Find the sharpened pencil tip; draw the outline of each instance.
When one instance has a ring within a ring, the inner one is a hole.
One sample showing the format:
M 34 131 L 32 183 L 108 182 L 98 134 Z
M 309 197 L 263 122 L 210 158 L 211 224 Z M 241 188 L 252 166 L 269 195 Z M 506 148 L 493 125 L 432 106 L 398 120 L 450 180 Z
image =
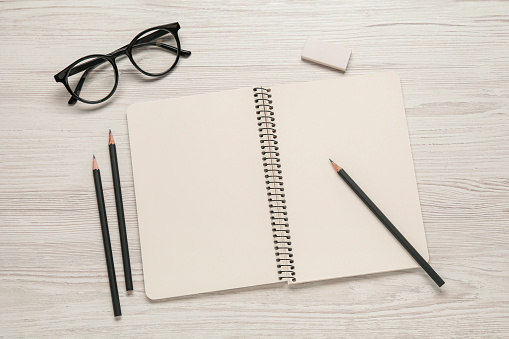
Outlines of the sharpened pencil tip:
M 342 168 L 335 163 L 335 162 L 330 159 L 329 159 L 336 172 L 339 172 Z
M 109 144 L 115 144 L 115 142 L 110 128 L 109 133 Z
M 95 155 L 93 155 L 93 159 L 95 159 Z
M 93 159 L 93 170 L 99 169 L 95 156 L 94 154 Z
M 330 162 L 332 163 L 333 162 L 329 157 Z

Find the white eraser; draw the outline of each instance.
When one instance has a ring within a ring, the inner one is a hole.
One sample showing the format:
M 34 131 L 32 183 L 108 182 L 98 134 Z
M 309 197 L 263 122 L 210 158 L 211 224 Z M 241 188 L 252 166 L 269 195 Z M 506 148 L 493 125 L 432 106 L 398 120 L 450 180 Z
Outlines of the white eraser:
M 347 67 L 351 53 L 351 49 L 335 44 L 318 40 L 314 38 L 309 37 L 306 42 L 303 50 L 301 58 L 307 60 L 330 67 L 345 71 Z

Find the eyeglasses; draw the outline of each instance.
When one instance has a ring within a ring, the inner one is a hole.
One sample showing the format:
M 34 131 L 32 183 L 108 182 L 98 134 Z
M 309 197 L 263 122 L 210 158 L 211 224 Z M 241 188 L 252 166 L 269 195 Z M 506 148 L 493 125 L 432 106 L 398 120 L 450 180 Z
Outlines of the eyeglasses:
M 118 85 L 119 74 L 115 58 L 126 55 L 137 70 L 148 76 L 156 77 L 168 74 L 176 65 L 181 55 L 187 57 L 191 55 L 190 51 L 181 49 L 178 33 L 180 27 L 179 22 L 169 24 L 150 28 L 141 32 L 128 44 L 106 55 L 96 54 L 89 55 L 79 59 L 55 75 L 56 82 L 61 82 L 72 96 L 67 104 L 72 105 L 79 101 L 90 104 L 97 104 L 105 101 L 113 95 Z

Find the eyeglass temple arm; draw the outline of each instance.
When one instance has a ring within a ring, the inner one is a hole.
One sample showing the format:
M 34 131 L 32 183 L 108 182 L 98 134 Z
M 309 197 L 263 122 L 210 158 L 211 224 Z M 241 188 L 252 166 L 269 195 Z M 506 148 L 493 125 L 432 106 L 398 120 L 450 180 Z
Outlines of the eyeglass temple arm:
M 144 37 L 141 39 L 139 39 L 135 46 L 142 44 L 144 44 L 168 34 L 168 31 L 166 30 L 161 29 Z M 174 47 L 169 45 L 164 44 L 160 44 L 162 47 L 170 50 L 174 52 L 177 52 L 177 48 Z M 181 55 L 187 57 L 191 55 L 191 52 L 187 50 L 181 49 Z M 127 46 L 125 46 L 121 48 L 127 48 Z
M 95 59 L 72 69 L 68 76 L 73 75 L 82 71 L 100 64 L 104 63 L 106 61 L 103 59 Z M 139 47 L 141 45 L 145 45 L 153 40 L 154 40 L 169 33 L 165 30 L 160 30 L 146 36 L 138 41 L 134 46 Z M 117 57 L 125 52 L 129 45 L 126 45 L 106 55 L 110 56 Z M 179 50 L 177 48 L 166 44 L 157 45 L 175 53 Z M 181 55 L 187 57 L 191 55 L 191 51 L 181 49 Z
M 74 92 L 78 97 L 80 93 L 87 76 L 93 68 L 95 68 L 95 66 L 93 67 L 89 67 L 83 74 L 80 79 L 74 91 Z M 74 105 L 77 101 L 78 100 L 74 97 L 71 97 L 69 101 L 68 102 L 69 105 Z

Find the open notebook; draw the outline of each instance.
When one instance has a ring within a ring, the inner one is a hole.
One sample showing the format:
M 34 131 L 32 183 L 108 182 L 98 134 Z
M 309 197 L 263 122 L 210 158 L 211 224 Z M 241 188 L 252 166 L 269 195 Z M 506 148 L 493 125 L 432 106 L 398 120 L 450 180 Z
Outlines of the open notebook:
M 401 232 L 428 261 L 428 254 L 399 79 L 396 73 L 389 72 L 270 87 L 261 86 L 131 105 L 127 112 L 146 294 L 151 300 L 279 282 L 297 283 L 417 267 L 416 262 L 338 176 L 330 164 L 329 158 L 348 169 L 349 173 Z

